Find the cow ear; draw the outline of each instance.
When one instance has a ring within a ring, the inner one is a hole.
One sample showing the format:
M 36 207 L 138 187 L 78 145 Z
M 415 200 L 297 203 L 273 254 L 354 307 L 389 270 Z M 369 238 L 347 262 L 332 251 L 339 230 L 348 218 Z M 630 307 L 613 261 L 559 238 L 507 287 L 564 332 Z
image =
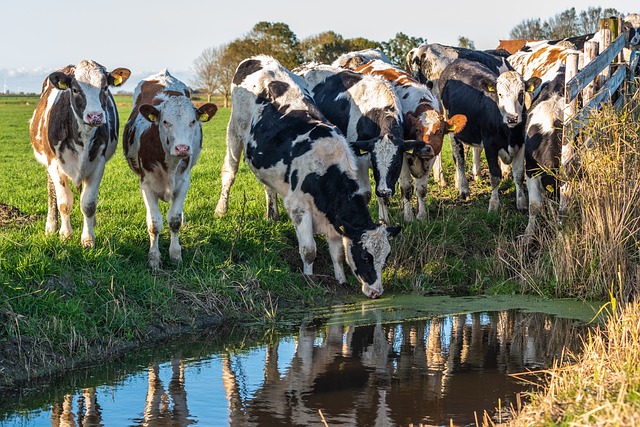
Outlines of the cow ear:
M 146 119 L 151 122 L 157 122 L 159 119 L 160 113 L 156 108 L 151 105 L 148 104 L 144 104 L 139 107 L 139 113 Z
M 196 114 L 198 118 L 198 120 L 202 122 L 206 122 L 210 120 L 217 112 L 218 108 L 215 104 L 211 103 L 206 103 L 201 106 L 196 110 Z
M 467 120 L 466 116 L 461 114 L 456 114 L 447 121 L 447 125 L 448 125 L 447 129 L 449 132 L 458 133 L 466 126 Z
M 402 228 L 401 226 L 389 226 L 391 227 L 386 227 L 386 230 L 388 234 L 388 236 L 393 238 L 397 236 L 400 232 Z
M 370 152 L 373 150 L 375 142 L 379 139 L 377 138 L 373 138 L 375 139 L 367 140 L 359 140 L 352 142 L 350 142 L 350 145 L 356 150 L 356 154 L 363 155 L 366 153 Z
M 70 88 L 72 80 L 72 77 L 62 72 L 55 72 L 49 75 L 49 79 L 53 85 L 55 87 L 60 90 L 65 90 Z
M 116 86 L 114 87 L 120 86 L 125 83 L 131 74 L 130 70 L 126 68 L 119 68 L 112 70 L 108 77 L 108 82 L 110 86 Z
M 496 92 L 496 84 L 495 80 L 494 80 L 486 78 L 482 80 L 481 84 L 485 91 L 490 92 Z
M 337 229 L 342 235 L 354 240 L 359 238 L 361 234 L 361 231 L 339 216 L 336 216 L 336 223 Z
M 538 77 L 531 77 L 525 84 L 527 93 L 528 92 L 533 92 L 539 87 L 542 82 L 542 80 Z

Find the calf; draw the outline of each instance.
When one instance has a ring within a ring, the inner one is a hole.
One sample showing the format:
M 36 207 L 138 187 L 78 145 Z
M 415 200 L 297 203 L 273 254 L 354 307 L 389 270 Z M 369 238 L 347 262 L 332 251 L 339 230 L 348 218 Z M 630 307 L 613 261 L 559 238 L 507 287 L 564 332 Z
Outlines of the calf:
M 232 84 L 232 110 L 227 132 L 227 151 L 222 168 L 222 190 L 215 213 L 219 216 L 227 212 L 229 195 L 243 150 L 247 164 L 259 181 L 265 185 L 267 193 L 277 193 L 283 197 L 285 208 L 295 226 L 304 273 L 311 276 L 316 255 L 316 246 L 313 233 L 321 233 L 326 236 L 336 278 L 341 284 L 346 282 L 343 264 L 346 252 L 347 262 L 361 283 L 363 294 L 375 298 L 382 294 L 382 270 L 390 249 L 388 238 L 397 234 L 401 228 L 376 225 L 371 219 L 365 198 L 361 193 L 356 177 L 357 173 L 354 155 L 349 145 L 336 126 L 327 121 L 315 104 L 312 97 L 304 88 L 304 80 L 286 69 L 272 57 L 261 55 L 243 60 L 237 68 Z
M 501 181 L 502 175 L 498 161 L 498 157 L 506 164 L 512 164 L 512 171 L 516 187 L 517 205 L 519 209 L 526 209 L 526 197 L 523 189 L 524 167 L 523 160 L 525 101 L 529 106 L 527 92 L 533 92 L 540 83 L 540 79 L 534 77 L 525 83 L 521 75 L 513 71 L 508 71 L 499 75 L 480 63 L 459 59 L 448 66 L 441 75 L 443 106 L 452 114 L 464 114 L 467 118 L 467 123 L 461 132 L 451 137 L 453 155 L 456 166 L 456 184 L 461 198 L 466 199 L 470 193 L 465 173 L 465 161 L 462 143 L 484 149 L 490 172 L 492 192 L 489 205 L 489 211 L 495 211 L 499 206 L 498 187 Z
M 84 218 L 81 242 L 84 247 L 93 247 L 95 238 L 94 229 L 98 190 L 104 171 L 105 164 L 112 156 L 116 149 L 119 132 L 118 112 L 108 86 L 120 86 L 129 78 L 130 71 L 122 67 L 109 72 L 102 65 L 90 60 L 83 60 L 77 65 L 70 65 L 50 74 L 43 83 L 42 93 L 30 122 L 30 137 L 35 156 L 38 162 L 46 167 L 48 179 L 48 211 L 45 231 L 49 234 L 58 230 L 58 211 L 61 221 L 59 232 L 61 237 L 68 238 L 72 233 L 70 218 L 73 202 L 73 195 L 69 181 L 77 188 L 82 188 L 80 197 L 81 209 Z
M 159 207 L 159 200 L 171 203 L 166 216 L 171 230 L 169 254 L 172 261 L 179 263 L 182 259 L 178 233 L 183 221 L 183 206 L 190 184 L 190 171 L 197 161 L 202 147 L 202 134 L 201 123 L 210 120 L 218 110 L 215 104 L 207 103 L 196 109 L 192 103 L 188 87 L 165 70 L 141 81 L 135 89 L 133 108 L 125 127 L 123 139 L 124 153 L 130 168 L 140 178 L 140 187 L 146 210 L 146 220 L 150 241 L 148 259 L 151 270 L 158 270 L 161 266 L 161 258 L 158 243 L 158 239 L 163 226 L 163 220 Z
M 297 73 L 303 76 L 318 107 L 328 120 L 340 129 L 354 149 L 358 166 L 358 180 L 367 198 L 370 198 L 371 188 L 368 170 L 371 164 L 375 181 L 379 207 L 379 218 L 389 224 L 387 204 L 389 199 L 394 193 L 403 163 L 403 152 L 407 150 L 421 150 L 422 155 L 429 156 L 431 148 L 420 141 L 405 141 L 403 136 L 401 104 L 388 82 L 379 78 L 337 67 L 315 64 L 302 69 Z
M 526 178 L 529 200 L 529 220 L 524 236 L 531 237 L 535 232 L 537 215 L 541 212 L 544 200 L 543 194 L 558 199 L 558 187 L 557 176 L 562 156 L 562 138 L 565 102 L 564 98 L 565 90 L 565 72 L 560 72 L 553 80 L 542 85 L 538 96 L 531 106 L 527 116 L 525 146 L 525 162 Z
M 398 68 L 379 60 L 375 60 L 355 69 L 356 71 L 381 77 L 391 83 L 393 89 L 400 101 L 403 114 L 403 130 L 405 139 L 424 141 L 429 150 L 418 150 L 404 153 L 401 175 L 399 179 L 402 196 L 404 219 L 411 222 L 415 217 L 411 205 L 412 191 L 415 186 L 418 202 L 417 218 L 422 220 L 426 215 L 426 200 L 428 180 L 435 158 L 441 152 L 444 135 L 449 132 L 459 132 L 465 126 L 466 118 L 461 115 L 456 115 L 447 120 L 442 116 L 437 100 L 428 88 L 424 85 L 411 78 L 409 74 Z M 424 155 L 425 152 L 431 155 Z

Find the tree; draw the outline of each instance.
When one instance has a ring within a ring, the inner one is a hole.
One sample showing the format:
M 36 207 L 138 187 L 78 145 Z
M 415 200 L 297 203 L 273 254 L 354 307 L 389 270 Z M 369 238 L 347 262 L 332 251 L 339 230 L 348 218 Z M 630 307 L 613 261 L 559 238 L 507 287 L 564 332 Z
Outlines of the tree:
M 207 95 L 207 102 L 211 102 L 211 95 L 220 89 L 220 81 L 218 77 L 216 68 L 220 58 L 223 48 L 210 47 L 204 50 L 200 56 L 195 60 L 192 69 L 195 75 L 192 85 L 197 88 L 203 90 Z
M 458 36 L 458 46 L 463 48 L 474 49 L 475 51 L 475 46 L 474 42 L 466 37 L 462 36 Z
M 343 53 L 348 51 L 348 43 L 342 36 L 332 31 L 326 31 L 302 40 L 299 44 L 299 51 L 302 62 L 318 62 L 328 64 L 332 62 L 336 59 Z
M 400 32 L 395 35 L 395 37 L 386 42 L 381 43 L 382 50 L 396 66 L 404 67 L 406 54 L 412 49 L 425 42 L 425 39 L 418 37 L 411 37 L 401 32 Z
M 277 59 L 284 66 L 290 69 L 300 65 L 301 60 L 298 54 L 298 40 L 296 35 L 292 32 L 287 24 L 283 23 L 272 23 L 263 21 L 256 24 L 246 37 L 241 42 L 251 55 L 260 54 L 270 55 Z
M 378 42 L 372 41 L 365 38 L 360 37 L 358 38 L 346 39 L 346 48 L 345 52 L 352 51 L 356 51 L 368 49 L 381 49 L 381 44 Z
M 545 35 L 542 22 L 540 18 L 531 18 L 524 20 L 518 24 L 510 31 L 509 35 L 511 39 L 516 40 L 541 40 L 545 38 Z

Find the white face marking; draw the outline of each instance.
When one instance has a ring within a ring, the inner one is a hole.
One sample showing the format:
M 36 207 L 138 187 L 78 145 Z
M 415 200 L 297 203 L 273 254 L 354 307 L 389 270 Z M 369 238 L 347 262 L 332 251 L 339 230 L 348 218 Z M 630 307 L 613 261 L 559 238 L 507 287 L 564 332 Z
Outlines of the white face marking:
M 158 125 L 162 143 L 168 142 L 168 154 L 172 156 L 187 157 L 199 146 L 201 139 L 201 125 L 196 116 L 195 110 L 190 100 L 183 96 L 171 96 L 168 100 L 158 107 L 161 112 Z
M 83 61 L 76 67 L 74 76 L 80 87 L 84 95 L 86 104 L 83 112 L 75 112 L 83 119 L 84 123 L 90 124 L 103 123 L 106 119 L 106 114 L 101 102 L 101 95 L 103 91 L 107 86 L 104 68 L 98 64 L 92 61 Z
M 498 101 L 498 107 L 503 118 L 503 122 L 510 127 L 514 127 L 522 121 L 524 103 L 525 85 L 521 75 L 516 72 L 507 72 L 502 74 L 497 78 L 496 85 L 496 89 Z

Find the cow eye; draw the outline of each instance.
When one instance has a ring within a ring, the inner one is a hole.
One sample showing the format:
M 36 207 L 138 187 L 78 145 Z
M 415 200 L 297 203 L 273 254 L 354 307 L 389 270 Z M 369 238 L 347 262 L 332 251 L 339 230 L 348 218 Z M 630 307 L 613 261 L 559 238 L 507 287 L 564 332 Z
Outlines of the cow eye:
M 78 94 L 78 89 L 74 87 L 73 86 L 72 91 L 74 94 Z

